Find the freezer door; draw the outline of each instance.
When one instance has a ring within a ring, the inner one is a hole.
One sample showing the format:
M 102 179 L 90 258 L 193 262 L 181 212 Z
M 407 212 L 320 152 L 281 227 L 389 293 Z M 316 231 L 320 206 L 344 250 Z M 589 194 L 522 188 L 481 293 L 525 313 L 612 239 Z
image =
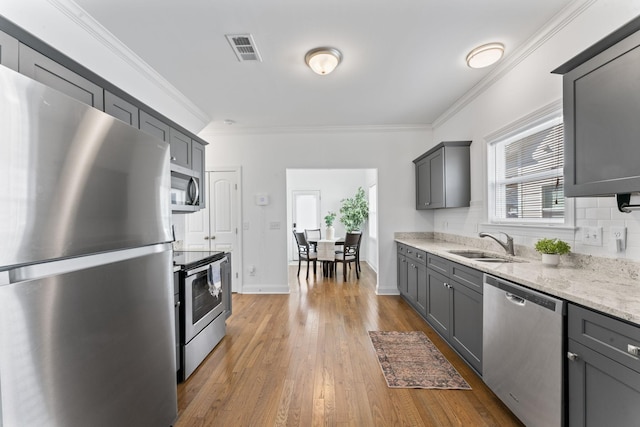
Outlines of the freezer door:
M 0 243 L 0 269 L 15 265 L 171 241 L 169 147 L 167 143 L 140 131 L 106 114 L 4 67 L 0 67 Z
M 170 244 L 149 247 L 50 263 L 9 271 L 10 284 L 0 284 L 0 366 L 1 426 L 141 426 L 158 427 L 172 425 L 177 416 L 176 373 L 175 365 L 173 295 Z M 83 269 L 73 271 L 74 262 Z

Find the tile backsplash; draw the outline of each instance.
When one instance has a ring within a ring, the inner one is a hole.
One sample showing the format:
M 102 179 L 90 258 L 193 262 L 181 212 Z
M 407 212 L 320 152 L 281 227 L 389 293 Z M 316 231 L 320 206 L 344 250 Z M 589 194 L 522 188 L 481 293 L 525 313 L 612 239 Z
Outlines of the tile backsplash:
M 640 262 L 640 211 L 629 213 L 619 212 L 614 197 L 593 197 L 591 198 L 574 198 L 575 230 L 564 228 L 522 227 L 503 227 L 505 231 L 514 238 L 516 245 L 531 248 L 540 237 L 558 237 L 568 242 L 572 248 L 572 253 Z M 471 237 L 478 237 L 478 231 L 486 227 L 486 211 L 482 201 L 474 201 L 469 208 L 451 209 L 442 209 L 434 211 L 434 232 Z M 594 246 L 586 244 L 585 233 L 585 227 L 599 227 L 602 231 L 602 244 Z M 613 236 L 612 227 L 624 227 L 626 231 L 626 248 L 622 251 L 617 250 L 615 240 Z M 491 225 L 491 232 L 501 226 Z M 631 203 L 639 203 L 633 199 Z

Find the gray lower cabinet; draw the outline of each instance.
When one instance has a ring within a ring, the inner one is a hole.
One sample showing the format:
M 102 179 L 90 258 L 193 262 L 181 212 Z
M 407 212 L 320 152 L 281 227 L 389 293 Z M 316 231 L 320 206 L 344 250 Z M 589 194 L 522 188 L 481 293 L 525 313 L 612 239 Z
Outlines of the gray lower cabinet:
M 640 418 L 640 328 L 622 321 L 569 303 L 568 308 L 568 360 L 567 364 L 568 380 L 568 426 L 638 425 Z
M 174 293 L 175 335 L 175 344 L 176 366 L 176 371 L 179 371 L 181 364 L 180 339 L 180 308 L 181 304 L 180 300 L 179 289 L 180 277 L 179 272 L 174 272 L 173 276 L 174 286 Z
M 470 147 L 471 141 L 452 141 L 441 143 L 414 160 L 416 180 L 416 209 L 421 210 L 428 209 L 462 207 L 468 207 L 470 203 Z
M 414 248 L 410 246 L 398 243 L 397 260 L 397 271 L 398 289 L 405 300 L 449 343 L 478 373 L 482 373 L 482 335 L 483 317 L 482 272 Z
M 477 372 L 482 373 L 482 333 L 483 317 L 482 272 L 447 260 L 428 253 L 427 257 L 426 308 L 426 318 L 429 323 Z M 447 274 L 442 274 L 445 269 Z
M 400 244 L 398 244 L 398 288 L 401 294 L 410 305 L 420 314 L 424 317 L 426 314 L 426 275 L 427 271 L 425 261 L 426 257 L 426 253 L 411 247 Z
M 19 66 L 19 44 L 18 40 L 1 31 L 0 32 L 0 64 L 12 69 L 18 72 Z
M 106 90 L 104 92 L 104 111 L 114 117 L 136 128 L 139 128 L 139 109 L 134 105 L 126 101 L 112 93 Z
M 19 48 L 19 72 L 39 82 L 62 92 L 84 103 L 100 110 L 104 110 L 104 99 L 103 88 L 67 68 L 42 54 L 32 49 L 28 46 L 20 43 Z

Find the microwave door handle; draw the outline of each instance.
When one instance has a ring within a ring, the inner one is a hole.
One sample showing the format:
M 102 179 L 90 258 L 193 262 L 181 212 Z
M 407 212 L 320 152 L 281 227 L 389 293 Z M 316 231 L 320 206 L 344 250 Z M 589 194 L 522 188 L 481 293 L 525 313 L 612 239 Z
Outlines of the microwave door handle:
M 190 199 L 192 205 L 197 205 L 199 201 L 199 188 L 198 183 L 195 179 L 194 177 L 191 177 L 189 181 L 188 187 L 188 191 Z

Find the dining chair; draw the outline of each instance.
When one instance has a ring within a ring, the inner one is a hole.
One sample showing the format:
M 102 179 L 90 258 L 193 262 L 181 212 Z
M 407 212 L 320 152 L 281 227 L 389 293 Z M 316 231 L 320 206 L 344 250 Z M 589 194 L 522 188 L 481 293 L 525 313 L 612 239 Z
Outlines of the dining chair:
M 297 232 L 293 230 L 294 237 L 295 237 L 298 248 L 298 269 L 297 276 L 299 277 L 301 266 L 302 261 L 306 259 L 307 267 L 307 271 L 306 278 L 309 279 L 309 266 L 310 262 L 313 262 L 313 269 L 314 275 L 316 274 L 317 260 L 317 253 L 311 250 L 308 242 L 305 237 L 305 233 L 301 232 Z
M 359 242 L 361 237 L 361 233 L 347 233 L 344 240 L 343 251 L 336 254 L 335 258 L 336 272 L 337 274 L 337 264 L 340 263 L 343 265 L 343 280 L 347 281 L 347 264 L 350 268 L 352 262 L 356 265 L 355 268 L 357 278 L 359 279 L 359 269 L 357 265 L 357 261 L 359 258 Z
M 317 228 L 319 229 L 305 229 L 304 233 L 307 241 L 312 241 L 316 242 L 322 239 L 321 229 Z M 312 243 L 309 245 L 313 246 L 313 250 L 317 252 L 317 243 Z

